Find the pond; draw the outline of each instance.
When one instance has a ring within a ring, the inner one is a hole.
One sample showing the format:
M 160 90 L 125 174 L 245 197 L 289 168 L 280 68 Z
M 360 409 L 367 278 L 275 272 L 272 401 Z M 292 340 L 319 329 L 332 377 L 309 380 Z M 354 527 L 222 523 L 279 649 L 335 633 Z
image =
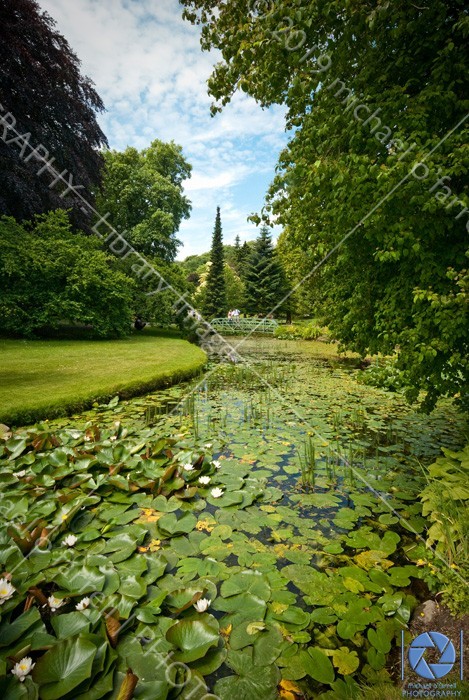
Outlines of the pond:
M 125 402 L 114 401 L 82 415 L 48 422 L 48 431 L 69 429 L 70 439 L 77 440 L 80 427 L 86 431 L 90 455 L 93 442 L 108 446 L 124 440 L 134 445 L 126 458 L 129 465 L 155 435 L 176 436 L 170 453 L 153 450 L 146 458 L 159 459 L 162 471 L 167 461 L 176 458 L 183 469 L 164 472 L 158 494 L 114 495 L 107 499 L 108 516 L 89 510 L 75 518 L 71 532 L 91 531 L 80 544 L 88 565 L 103 571 L 104 556 L 110 554 L 120 576 L 128 565 L 142 596 L 111 585 L 112 598 L 121 618 L 128 619 L 134 606 L 145 600 L 146 611 L 116 648 L 138 668 L 137 654 L 168 653 L 191 668 L 192 679 L 179 698 L 204 697 L 193 685 L 197 678 L 223 700 L 236 693 L 240 699 L 349 698 L 357 680 L 372 684 L 390 679 L 389 651 L 396 646 L 419 600 L 425 595 L 428 553 L 421 535 L 425 526 L 418 495 L 425 481 L 422 468 L 439 454 L 442 446 L 456 448 L 463 435 L 463 418 L 444 400 L 430 417 L 412 410 L 400 395 L 389 393 L 358 383 L 355 358 L 338 358 L 334 345 L 250 337 L 239 350 L 247 362 L 215 364 L 198 380 Z M 139 526 L 138 547 L 121 558 L 102 541 L 104 521 L 113 535 Z M 162 570 L 142 589 L 142 572 L 130 556 L 162 561 Z M 148 681 L 148 698 L 161 680 Z M 72 594 L 61 579 L 59 588 Z

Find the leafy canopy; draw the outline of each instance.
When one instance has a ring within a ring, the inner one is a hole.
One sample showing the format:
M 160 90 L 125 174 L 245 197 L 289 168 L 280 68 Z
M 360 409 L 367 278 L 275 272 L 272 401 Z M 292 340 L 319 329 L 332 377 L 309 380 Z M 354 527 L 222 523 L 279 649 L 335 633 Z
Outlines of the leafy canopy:
M 264 214 L 284 226 L 283 250 L 289 247 L 299 263 L 289 279 L 304 286 L 336 336 L 350 348 L 362 353 L 399 350 L 399 368 L 404 372 L 410 398 L 416 398 L 420 388 L 427 390 L 425 405 L 430 408 L 440 394 L 465 393 L 468 351 L 467 330 L 467 166 L 467 74 L 465 60 L 469 22 L 463 1 L 430 0 L 425 3 L 373 1 L 357 12 L 356 3 L 340 2 L 228 0 L 221 5 L 213 0 L 182 0 L 188 20 L 202 25 L 202 47 L 219 49 L 223 55 L 208 83 L 218 111 L 239 87 L 264 105 L 283 103 L 287 108 L 287 127 L 296 130 L 281 157 Z M 319 276 L 315 268 L 336 245 L 338 250 L 328 257 Z M 413 176 L 412 164 L 423 162 Z
M 104 153 L 105 165 L 102 188 L 97 200 L 99 211 L 110 213 L 109 222 L 141 253 L 154 256 L 164 261 L 174 261 L 180 241 L 175 237 L 183 219 L 189 218 L 191 207 L 189 200 L 183 193 L 183 181 L 190 177 L 192 167 L 184 158 L 181 147 L 173 142 L 165 143 L 159 140 L 154 140 L 149 147 L 140 151 L 130 146 L 123 152 L 112 150 Z
M 96 113 L 103 111 L 104 106 L 91 81 L 80 73 L 80 62 L 63 36 L 55 30 L 55 21 L 41 9 L 36 0 L 4 0 L 0 5 L 0 103 L 4 109 L 3 116 L 9 111 L 17 121 L 15 130 L 29 137 L 30 147 L 35 148 L 42 144 L 57 159 L 53 166 L 60 172 L 66 169 L 72 174 L 74 183 L 83 186 L 79 193 L 90 200 L 92 191 L 99 183 L 102 164 L 101 148 L 108 143 L 96 120 Z M 17 134 L 9 129 L 0 145 L 0 213 L 22 219 L 56 208 L 71 207 L 74 203 L 74 196 L 59 197 L 65 186 L 48 187 L 53 177 L 45 172 L 39 176 L 35 173 L 45 164 L 33 158 L 25 162 L 32 149 L 26 149 L 21 157 L 23 145 L 12 141 Z M 74 222 L 86 227 L 87 217 L 76 207 L 73 214 Z

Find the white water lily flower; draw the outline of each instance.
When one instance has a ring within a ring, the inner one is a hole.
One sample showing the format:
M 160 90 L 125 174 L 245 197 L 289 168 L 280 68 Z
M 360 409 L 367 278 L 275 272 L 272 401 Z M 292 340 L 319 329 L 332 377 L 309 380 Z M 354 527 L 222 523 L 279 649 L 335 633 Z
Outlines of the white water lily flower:
M 222 496 L 224 492 L 221 488 L 216 487 L 211 490 L 211 494 L 214 498 L 218 498 Z
M 212 443 L 208 443 L 204 444 L 204 447 L 208 449 L 212 448 Z
M 214 460 L 213 462 L 213 466 L 214 465 L 216 469 L 221 469 L 222 465 L 221 464 L 218 460 Z
M 69 535 L 65 537 L 63 541 L 63 545 L 69 547 L 73 547 L 76 543 L 78 539 L 75 535 L 69 534 Z
M 75 609 L 80 611 L 85 609 L 89 607 L 90 603 L 90 598 L 88 597 L 84 597 L 75 607 L 77 608 Z
M 14 594 L 16 590 L 6 578 L 0 578 L 0 605 L 10 599 Z
M 183 465 L 183 470 L 185 471 L 189 471 L 189 472 L 194 470 L 194 466 L 192 464 L 188 463 Z
M 31 672 L 35 665 L 32 661 L 31 657 L 24 657 L 17 663 L 15 665 L 11 672 L 16 676 L 20 682 L 23 682 L 26 676 Z
M 194 608 L 198 611 L 196 612 L 202 613 L 206 611 L 210 605 L 211 601 L 210 599 L 203 598 L 194 603 Z
M 200 484 L 207 485 L 211 482 L 211 478 L 208 476 L 203 476 L 199 477 L 198 481 Z
M 25 476 L 26 474 L 26 470 L 23 470 L 16 472 L 15 475 L 17 478 L 21 478 Z
M 53 613 L 56 609 L 57 609 L 65 604 L 65 600 L 56 598 L 52 595 L 48 597 L 47 601 L 50 608 Z

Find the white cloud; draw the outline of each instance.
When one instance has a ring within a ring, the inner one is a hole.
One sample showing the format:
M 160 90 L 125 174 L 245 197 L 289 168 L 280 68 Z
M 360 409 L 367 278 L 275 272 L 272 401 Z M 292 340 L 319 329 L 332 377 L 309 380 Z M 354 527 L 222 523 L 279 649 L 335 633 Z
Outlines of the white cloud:
M 209 249 L 216 205 L 222 206 L 225 241 L 233 240 L 237 232 L 243 238 L 253 238 L 256 230 L 245 220 L 253 208 L 247 179 L 257 174 L 267 185 L 272 178 L 278 152 L 285 142 L 283 108 L 263 110 L 244 94 L 235 95 L 232 103 L 212 119 L 209 111 L 211 99 L 207 94 L 206 82 L 219 56 L 200 51 L 199 29 L 182 20 L 182 10 L 177 0 L 73 0 L 39 0 L 40 6 L 57 21 L 57 28 L 66 38 L 81 60 L 83 72 L 92 79 L 107 108 L 99 120 L 112 148 L 123 149 L 128 145 L 143 148 L 156 138 L 181 144 L 187 158 L 193 166 L 193 175 L 185 188 L 193 203 L 192 218 L 182 224 L 180 236 L 185 245 L 179 256 Z M 255 208 L 260 209 L 263 202 L 260 192 Z

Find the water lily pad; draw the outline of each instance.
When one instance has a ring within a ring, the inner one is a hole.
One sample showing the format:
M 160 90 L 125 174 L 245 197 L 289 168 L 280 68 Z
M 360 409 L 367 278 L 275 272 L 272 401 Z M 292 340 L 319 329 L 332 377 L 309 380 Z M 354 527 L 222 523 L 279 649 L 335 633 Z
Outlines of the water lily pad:
M 33 679 L 40 687 L 40 696 L 46 700 L 57 700 L 65 696 L 90 676 L 94 657 L 97 651 L 97 646 L 87 639 L 79 636 L 74 638 L 69 638 L 59 642 L 42 656 L 38 659 L 32 674 Z
M 270 700 L 278 694 L 276 688 L 281 676 L 276 666 L 255 666 L 253 662 L 253 651 L 251 647 L 244 651 L 233 651 L 229 653 L 228 664 L 237 674 L 228 676 L 217 681 L 213 689 L 215 694 L 222 700 L 232 700 L 234 696 L 240 700 Z
M 220 610 L 231 613 L 229 617 L 229 622 L 234 626 L 245 620 L 263 620 L 265 617 L 267 606 L 264 600 L 253 595 L 245 592 L 238 595 L 227 598 L 218 597 L 213 606 L 215 610 Z
M 223 642 L 220 638 L 218 647 L 209 650 L 203 658 L 190 663 L 191 672 L 197 672 L 204 676 L 209 675 L 217 671 L 226 659 L 227 651 L 223 644 Z
M 384 569 L 387 569 L 393 566 L 393 562 L 388 559 L 386 553 L 378 550 L 367 550 L 369 551 L 362 552 L 354 557 L 355 560 L 359 566 L 368 571 L 374 568 L 378 565 Z
M 331 554 L 339 554 L 343 552 L 344 551 L 342 545 L 338 542 L 334 542 L 324 547 L 324 551 Z M 343 525 L 338 526 L 343 528 Z
M 163 537 L 180 535 L 189 533 L 194 529 L 197 523 L 197 517 L 189 512 L 186 512 L 178 519 L 174 513 L 169 513 L 158 520 L 158 529 L 161 533 Z
M 388 615 L 393 613 L 397 611 L 401 605 L 403 601 L 404 597 L 402 593 L 397 592 L 393 593 L 386 594 L 380 597 L 377 602 L 380 604 L 385 614 Z
M 331 624 L 337 620 L 337 616 L 332 608 L 326 607 L 318 608 L 312 611 L 310 615 L 311 622 L 319 624 L 327 625 Z
M 377 629 L 369 628 L 367 634 L 368 639 L 375 649 L 384 654 L 386 654 L 390 651 L 391 647 L 391 641 L 392 637 L 387 634 L 383 628 L 377 627 Z
M 386 657 L 384 653 L 380 651 L 373 647 L 371 647 L 367 652 L 367 658 L 368 662 L 373 670 L 378 671 L 385 667 L 386 661 Z
M 82 613 L 78 611 L 75 611 L 70 613 L 55 616 L 51 618 L 51 624 L 58 638 L 63 639 L 74 636 L 83 631 L 89 631 L 90 623 L 89 619 Z
M 358 667 L 360 662 L 356 651 L 351 651 L 346 647 L 342 647 L 339 649 L 335 650 L 332 656 L 332 660 L 339 673 L 345 676 L 353 673 Z
M 221 595 L 226 598 L 243 592 L 247 592 L 261 599 L 266 601 L 270 599 L 271 590 L 268 582 L 264 576 L 257 572 L 246 570 L 232 576 L 226 581 L 224 581 L 221 587 Z
M 394 567 L 388 571 L 389 581 L 391 585 L 402 587 L 410 585 L 410 577 L 412 576 L 420 578 L 422 574 L 416 566 L 409 565 L 404 567 Z
M 186 663 L 203 658 L 209 649 L 217 644 L 219 639 L 219 626 L 217 621 L 212 615 L 206 614 L 199 614 L 197 618 L 180 620 L 170 627 L 166 634 L 166 639 L 175 646 L 177 650 L 174 655 L 174 659 Z
M 344 589 L 341 581 L 334 577 L 330 577 L 308 566 L 295 564 L 284 567 L 281 571 L 283 575 L 287 577 L 298 588 L 305 593 L 308 597 L 307 603 L 313 605 L 327 605 L 332 602 L 337 595 L 343 592 Z

